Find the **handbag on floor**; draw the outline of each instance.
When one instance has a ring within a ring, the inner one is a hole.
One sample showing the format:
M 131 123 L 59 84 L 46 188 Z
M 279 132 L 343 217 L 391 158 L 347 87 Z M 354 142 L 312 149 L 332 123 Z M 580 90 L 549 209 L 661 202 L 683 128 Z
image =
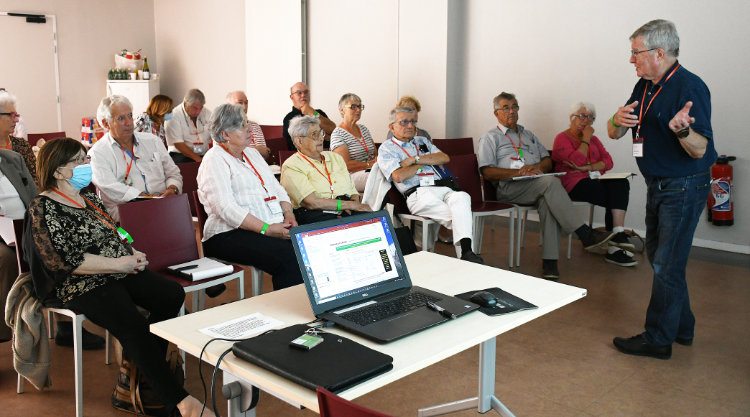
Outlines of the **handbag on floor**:
M 113 407 L 117 409 L 139 415 L 162 417 L 179 415 L 176 406 L 171 414 L 168 414 L 166 408 L 133 362 L 128 359 L 123 355 L 120 365 L 120 370 L 111 400 Z M 169 358 L 169 366 L 178 384 L 183 385 L 184 381 L 183 360 L 177 351 L 171 351 Z

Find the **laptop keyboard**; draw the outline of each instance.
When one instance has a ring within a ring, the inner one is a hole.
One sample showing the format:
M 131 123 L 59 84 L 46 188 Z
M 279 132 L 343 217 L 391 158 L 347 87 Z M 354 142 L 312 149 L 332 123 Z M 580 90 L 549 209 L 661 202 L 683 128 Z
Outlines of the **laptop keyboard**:
M 400 297 L 384 302 L 379 302 L 375 304 L 345 313 L 339 314 L 343 318 L 363 326 L 374 323 L 393 316 L 405 313 L 424 306 L 429 301 L 438 301 L 440 299 L 418 291 L 414 291 Z

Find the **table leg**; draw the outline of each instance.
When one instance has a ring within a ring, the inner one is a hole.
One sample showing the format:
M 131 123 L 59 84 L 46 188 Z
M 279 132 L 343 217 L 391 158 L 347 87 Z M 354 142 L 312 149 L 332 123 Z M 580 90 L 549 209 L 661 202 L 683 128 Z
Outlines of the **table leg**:
M 418 416 L 423 417 L 436 416 L 474 408 L 476 407 L 478 412 L 483 414 L 492 409 L 503 417 L 516 417 L 494 394 L 496 342 L 496 338 L 492 338 L 484 342 L 479 347 L 479 379 L 478 383 L 479 387 L 478 397 L 474 397 L 466 399 L 424 408 L 418 410 Z

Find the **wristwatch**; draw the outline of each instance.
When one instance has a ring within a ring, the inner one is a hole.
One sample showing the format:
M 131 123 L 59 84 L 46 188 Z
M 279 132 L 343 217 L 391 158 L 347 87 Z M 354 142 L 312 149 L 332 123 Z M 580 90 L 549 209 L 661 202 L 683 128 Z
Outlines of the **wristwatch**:
M 174 185 L 169 185 L 171 186 L 167 187 L 173 191 L 175 195 L 179 194 L 179 189 Z
M 690 132 L 690 128 L 688 127 L 685 128 L 680 130 L 676 132 L 676 136 L 680 139 L 683 139 L 689 136 Z
M 417 156 L 415 156 L 415 164 L 418 164 L 420 160 L 420 158 L 417 154 Z

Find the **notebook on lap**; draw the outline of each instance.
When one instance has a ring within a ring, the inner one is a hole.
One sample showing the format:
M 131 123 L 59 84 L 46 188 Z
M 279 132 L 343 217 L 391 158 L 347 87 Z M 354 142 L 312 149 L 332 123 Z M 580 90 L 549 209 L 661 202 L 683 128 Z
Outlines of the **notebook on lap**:
M 457 317 L 478 309 L 475 304 L 412 284 L 388 214 L 385 210 L 368 213 L 300 226 L 292 228 L 290 234 L 312 309 L 316 317 L 331 321 L 348 330 L 379 342 L 388 342 L 450 320 L 446 316 L 427 306 L 428 300 Z

